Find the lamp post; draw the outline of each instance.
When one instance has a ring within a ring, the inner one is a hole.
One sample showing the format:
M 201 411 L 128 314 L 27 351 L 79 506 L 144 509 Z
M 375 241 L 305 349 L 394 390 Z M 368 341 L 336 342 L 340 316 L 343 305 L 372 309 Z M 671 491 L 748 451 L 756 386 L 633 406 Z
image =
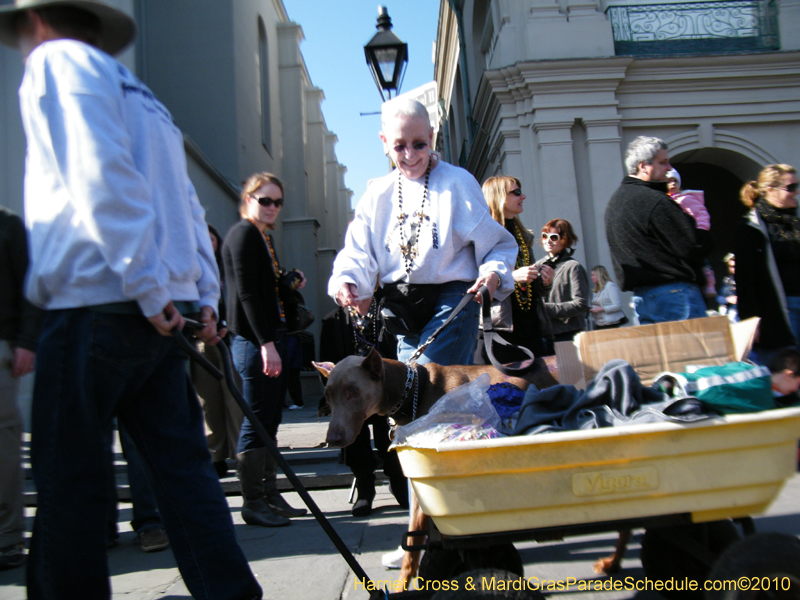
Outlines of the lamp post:
M 379 6 L 379 14 L 376 27 L 378 31 L 364 47 L 366 60 L 382 98 L 386 102 L 383 91 L 387 90 L 387 97 L 391 99 L 391 90 L 395 90 L 395 97 L 401 85 L 408 59 L 408 51 L 407 44 L 403 42 L 391 31 L 392 27 L 391 19 L 385 6 Z

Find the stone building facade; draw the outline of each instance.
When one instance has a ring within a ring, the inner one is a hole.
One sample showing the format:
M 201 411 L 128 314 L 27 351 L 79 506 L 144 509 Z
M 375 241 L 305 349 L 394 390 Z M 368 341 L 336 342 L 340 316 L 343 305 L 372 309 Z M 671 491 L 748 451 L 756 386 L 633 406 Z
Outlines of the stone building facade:
M 441 0 L 434 75 L 439 85 L 441 128 L 436 145 L 449 161 L 467 167 L 480 182 L 497 173 L 518 176 L 528 197 L 522 221 L 536 232 L 551 218 L 562 217 L 572 222 L 580 239 L 575 255 L 587 269 L 597 264 L 611 265 L 602 219 L 608 200 L 624 175 L 623 158 L 627 144 L 638 135 L 658 136 L 667 142 L 672 163 L 682 175 L 684 188 L 704 189 L 717 244 L 710 260 L 721 276 L 720 258 L 732 249 L 736 223 L 745 210 L 739 201 L 738 190 L 766 164 L 778 162 L 800 165 L 800 10 L 799 0 L 758 0 L 695 2 L 626 0 Z
M 190 176 L 207 213 L 207 220 L 223 234 L 238 220 L 239 189 L 246 178 L 256 171 L 271 171 L 284 182 L 286 200 L 275 235 L 279 253 L 285 267 L 302 269 L 310 283 L 303 292 L 307 305 L 319 318 L 309 331 L 318 339 L 321 316 L 335 307 L 325 290 L 335 253 L 342 245 L 349 215 L 352 192 L 344 184 L 345 167 L 338 162 L 335 151 L 336 135 L 327 129 L 321 106 L 325 93 L 313 85 L 299 48 L 304 35 L 300 25 L 289 20 L 281 0 L 108 0 L 135 17 L 139 29 L 134 45 L 118 58 L 134 71 L 167 107 L 184 134 Z M 16 96 L 24 68 L 18 52 L 0 45 L 0 203 L 21 215 L 25 144 Z

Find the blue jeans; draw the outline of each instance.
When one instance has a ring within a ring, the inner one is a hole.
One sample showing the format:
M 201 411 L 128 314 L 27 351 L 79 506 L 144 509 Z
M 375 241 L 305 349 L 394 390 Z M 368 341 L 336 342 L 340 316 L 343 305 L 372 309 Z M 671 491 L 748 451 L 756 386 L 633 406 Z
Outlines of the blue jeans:
M 235 336 L 232 345 L 233 362 L 243 381 L 243 396 L 274 442 L 277 438 L 277 431 L 282 419 L 283 401 L 285 395 L 286 341 L 285 336 L 278 332 L 273 340 L 282 360 L 281 374 L 277 377 L 267 377 L 263 372 L 263 364 L 259 346 L 240 336 Z M 237 449 L 237 453 L 265 446 L 249 419 L 245 417 L 242 425 Z
M 103 313 L 84 308 L 46 312 L 37 354 L 36 382 L 33 396 L 31 457 L 38 498 L 27 576 L 29 600 L 65 598 L 107 599 L 111 596 L 106 555 L 106 517 L 110 500 L 107 437 L 115 416 L 123 423 L 147 467 L 147 474 L 183 580 L 194 598 L 242 600 L 261 597 L 261 591 L 237 542 L 230 511 L 212 464 L 203 430 L 203 415 L 186 371 L 186 357 L 171 337 L 160 336 L 144 317 Z
M 439 335 L 417 360 L 418 365 L 431 362 L 442 365 L 470 365 L 472 361 L 478 339 L 480 306 L 477 302 L 470 302 Z M 416 351 L 445 320 L 461 300 L 472 283 L 460 282 L 450 282 L 443 285 L 437 299 L 437 307 L 435 315 L 418 335 L 398 336 L 398 360 L 404 362 Z
M 638 287 L 634 289 L 633 304 L 640 325 L 707 317 L 706 305 L 699 287 L 695 284 L 683 282 L 676 282 L 662 285 Z

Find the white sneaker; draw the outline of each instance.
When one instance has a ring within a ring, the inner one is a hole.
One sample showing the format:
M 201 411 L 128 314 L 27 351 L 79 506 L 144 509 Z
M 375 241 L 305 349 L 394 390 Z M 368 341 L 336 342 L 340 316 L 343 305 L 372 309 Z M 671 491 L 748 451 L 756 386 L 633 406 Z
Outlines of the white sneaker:
M 385 568 L 390 569 L 399 569 L 402 567 L 402 563 L 405 552 L 400 545 L 396 550 L 386 554 L 382 555 L 382 564 Z
M 295 404 L 288 406 L 289 410 L 302 410 L 303 407 Z

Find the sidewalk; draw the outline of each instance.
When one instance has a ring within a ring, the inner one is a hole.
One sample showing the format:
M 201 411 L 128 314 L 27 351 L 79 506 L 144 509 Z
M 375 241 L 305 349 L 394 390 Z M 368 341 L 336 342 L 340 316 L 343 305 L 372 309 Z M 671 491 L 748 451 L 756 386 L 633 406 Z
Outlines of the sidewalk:
M 407 525 L 407 513 L 397 506 L 386 485 L 379 485 L 372 515 L 367 518 L 352 518 L 348 501 L 351 476 L 344 465 L 337 463 L 338 450 L 322 448 L 328 419 L 317 419 L 315 402 L 309 402 L 304 410 L 284 411 L 284 423 L 279 430 L 279 444 L 286 457 L 309 484 L 310 494 L 369 576 L 376 581 L 393 581 L 398 572 L 385 570 L 381 564 L 381 555 L 396 548 Z M 264 590 L 264 599 L 317 600 L 368 600 L 370 594 L 356 587 L 353 573 L 315 519 L 310 515 L 297 519 L 288 527 L 271 529 L 247 526 L 240 517 L 241 496 L 228 495 L 239 542 Z M 130 504 L 120 503 L 120 545 L 109 551 L 109 563 L 112 576 L 113 600 L 189 599 L 170 550 L 146 555 L 140 550 L 134 533 L 128 530 L 127 523 L 131 516 Z M 572 537 L 560 542 L 544 543 L 524 542 L 516 544 L 525 565 L 525 576 L 564 581 L 570 576 L 580 580 L 607 580 L 592 573 L 592 562 L 611 552 L 616 541 L 616 534 L 607 533 L 591 536 Z M 800 474 L 789 481 L 766 515 L 755 519 L 758 531 L 778 531 L 800 536 Z M 573 591 L 548 595 L 559 600 L 658 600 L 662 597 L 655 592 L 583 592 Z M 21 600 L 25 598 L 24 569 L 0 572 L 0 599 Z M 640 531 L 629 546 L 623 570 L 614 579 L 645 577 L 638 558 Z M 294 491 L 284 495 L 293 506 L 302 506 L 302 501 Z M 27 510 L 27 530 L 31 530 L 34 511 L 32 507 Z

